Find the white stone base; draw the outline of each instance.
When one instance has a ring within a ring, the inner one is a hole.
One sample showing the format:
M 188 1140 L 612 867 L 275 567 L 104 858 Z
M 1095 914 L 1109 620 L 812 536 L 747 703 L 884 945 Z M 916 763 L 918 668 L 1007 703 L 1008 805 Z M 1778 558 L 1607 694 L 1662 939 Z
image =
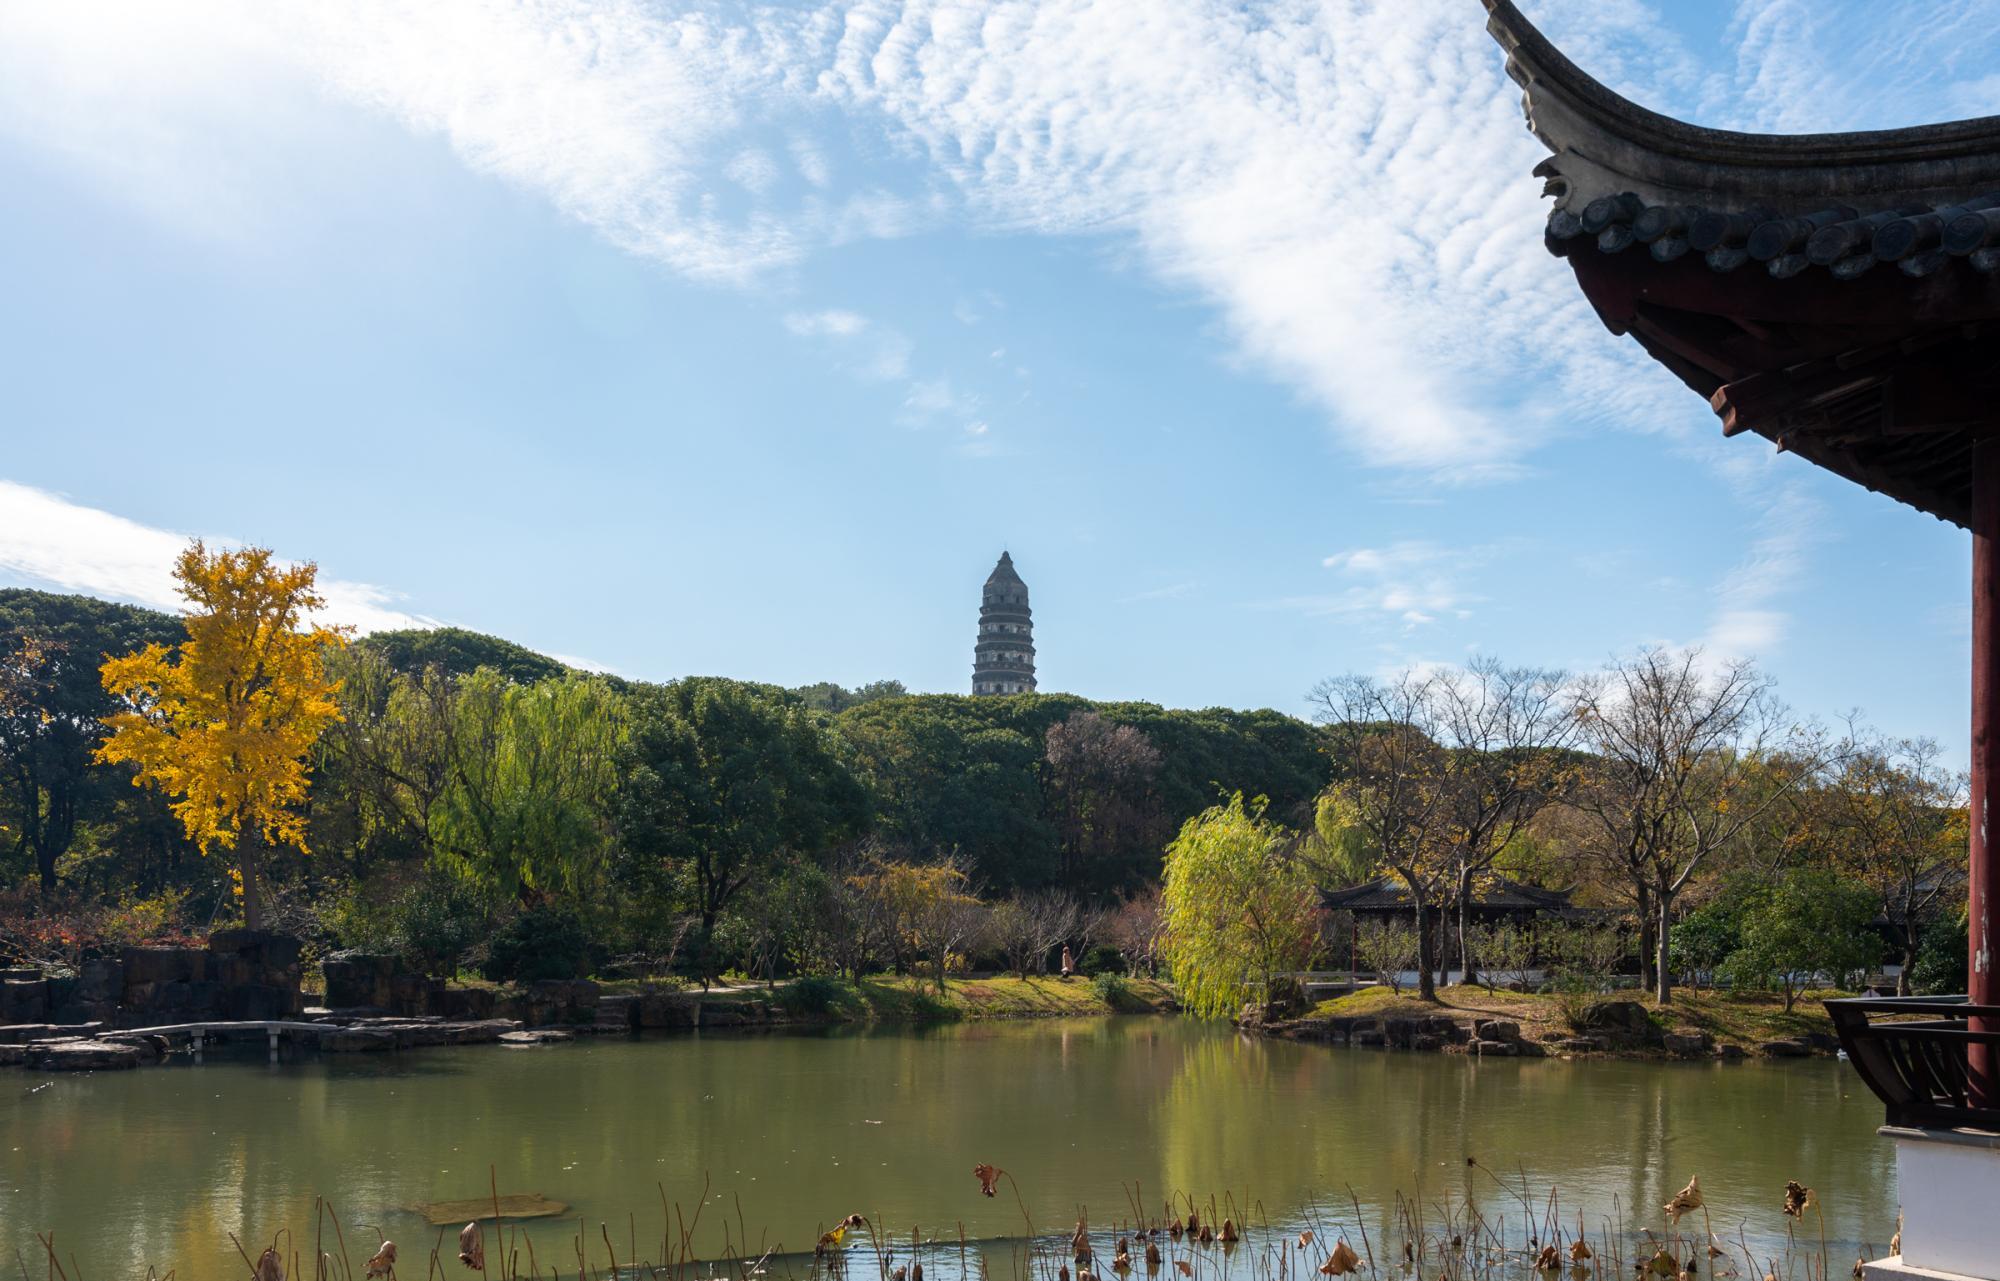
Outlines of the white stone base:
M 1865 1265 L 1864 1276 L 1871 1278 L 1924 1278 L 1930 1281 L 2000 1281 L 2000 1135 L 1976 1131 L 1883 1127 L 1881 1133 L 1895 1141 L 1902 1212 L 1901 1255 Z
M 1863 1264 L 1863 1281 L 1968 1281 L 1964 1274 L 1944 1272 L 1907 1265 L 1900 1255 Z

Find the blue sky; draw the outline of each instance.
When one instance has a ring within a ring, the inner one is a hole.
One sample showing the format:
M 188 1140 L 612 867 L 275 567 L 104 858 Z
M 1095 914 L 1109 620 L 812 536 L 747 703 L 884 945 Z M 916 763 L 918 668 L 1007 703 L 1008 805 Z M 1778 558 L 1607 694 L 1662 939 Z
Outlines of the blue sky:
M 849 3 L 776 8 L 552 1 L 536 5 L 16 5 L 0 21 L 0 581 L 166 604 L 166 562 L 185 535 L 258 542 L 321 565 L 338 616 L 366 627 L 443 620 L 646 679 L 708 672 L 787 683 L 896 677 L 921 690 L 967 689 L 979 585 L 1004 546 L 1032 588 L 1043 687 L 1098 697 L 1298 710 L 1320 676 L 1493 655 L 1581 668 L 1647 643 L 1758 657 L 1798 707 L 1963 745 L 1969 551 L 1963 534 L 1745 439 L 1725 442 L 1703 403 L 1598 324 L 1539 238 L 1538 157 L 1475 0 L 1277 6 Z M 2000 4 L 1541 2 L 1525 7 L 1583 66 L 1646 104 L 1709 124 L 1776 131 L 1884 126 L 2000 111 Z

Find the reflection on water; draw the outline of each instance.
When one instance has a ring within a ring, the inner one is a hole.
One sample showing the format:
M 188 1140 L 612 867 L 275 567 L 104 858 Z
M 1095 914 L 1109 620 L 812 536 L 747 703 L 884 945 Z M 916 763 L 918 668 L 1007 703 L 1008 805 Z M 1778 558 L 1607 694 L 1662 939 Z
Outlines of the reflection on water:
M 1147 1018 L 979 1024 L 922 1031 L 671 1036 L 523 1050 L 480 1048 L 305 1059 L 272 1067 L 255 1058 L 56 1079 L 8 1071 L 0 1081 L 0 1263 L 40 1254 L 32 1231 L 52 1229 L 90 1276 L 136 1275 L 148 1261 L 207 1276 L 237 1257 L 227 1235 L 266 1241 L 281 1224 L 309 1228 L 316 1193 L 339 1209 L 354 1246 L 374 1226 L 424 1252 L 435 1235 L 408 1207 L 486 1194 L 491 1166 L 503 1191 L 540 1192 L 571 1205 L 568 1226 L 545 1229 L 551 1243 L 636 1215 L 639 1241 L 658 1243 L 662 1197 L 692 1213 L 707 1178 L 711 1197 L 698 1248 L 718 1251 L 725 1219 L 734 1237 L 738 1196 L 753 1247 L 809 1248 L 821 1228 L 853 1210 L 895 1230 L 1012 1238 L 1025 1230 L 1012 1197 L 980 1198 L 971 1165 L 990 1160 L 1014 1174 L 1038 1231 L 1070 1223 L 1083 1208 L 1099 1221 L 1129 1217 L 1133 1191 L 1153 1208 L 1173 1189 L 1261 1204 L 1273 1221 L 1356 1194 L 1373 1217 L 1396 1191 L 1505 1198 L 1465 1157 L 1594 1212 L 1658 1206 L 1697 1172 L 1721 1231 L 1744 1217 L 1769 1231 L 1787 1178 L 1818 1188 L 1830 1226 L 1844 1240 L 1887 1241 L 1896 1211 L 1891 1149 L 1874 1135 L 1880 1108 L 1845 1066 L 1824 1061 L 1732 1065 L 1497 1061 L 1261 1042 L 1186 1020 Z

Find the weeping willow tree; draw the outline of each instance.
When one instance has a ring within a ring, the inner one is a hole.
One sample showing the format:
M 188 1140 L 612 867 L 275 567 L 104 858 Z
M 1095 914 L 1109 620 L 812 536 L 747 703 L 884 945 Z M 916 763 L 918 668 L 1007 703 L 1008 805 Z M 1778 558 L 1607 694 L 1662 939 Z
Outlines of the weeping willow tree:
M 1163 948 L 1184 1009 L 1198 1017 L 1229 1017 L 1248 1001 L 1268 1002 L 1276 974 L 1308 966 L 1319 945 L 1319 896 L 1306 863 L 1295 855 L 1296 838 L 1289 830 L 1265 818 L 1263 797 L 1247 803 L 1240 793 L 1188 820 L 1166 851 L 1162 898 Z

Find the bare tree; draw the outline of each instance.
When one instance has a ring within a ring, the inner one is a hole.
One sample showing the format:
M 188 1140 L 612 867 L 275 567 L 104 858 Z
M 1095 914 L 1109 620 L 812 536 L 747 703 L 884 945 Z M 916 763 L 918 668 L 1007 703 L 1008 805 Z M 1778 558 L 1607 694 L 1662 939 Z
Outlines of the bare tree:
M 1033 968 L 1036 973 L 1047 973 L 1050 954 L 1074 937 L 1078 928 L 1081 912 L 1075 900 L 1059 890 L 1048 889 L 1017 896 L 1026 915 L 1033 952 Z
M 1358 927 L 1354 936 L 1356 952 L 1363 964 L 1391 986 L 1392 991 L 1399 991 L 1402 972 L 1421 965 L 1418 934 L 1414 929 L 1397 921 L 1371 921 Z
M 1058 834 L 1062 885 L 1074 892 L 1083 891 L 1122 850 L 1159 845 L 1166 834 L 1154 784 L 1162 759 L 1158 750 L 1141 730 L 1107 720 L 1097 713 L 1083 710 L 1049 727 L 1045 737 L 1043 784 L 1047 807 Z
M 1568 790 L 1577 769 L 1570 753 L 1577 738 L 1577 721 L 1571 714 L 1568 679 L 1556 671 L 1508 667 L 1481 657 L 1459 672 L 1444 672 L 1436 682 L 1440 729 L 1452 763 L 1445 780 L 1444 842 L 1451 865 L 1461 970 L 1469 984 L 1475 967 L 1467 916 L 1472 896 L 1504 850 L 1527 829 L 1548 804 Z
M 1747 660 L 1706 665 L 1699 650 L 1649 649 L 1577 684 L 1573 707 L 1586 743 L 1596 755 L 1591 778 L 1574 795 L 1596 860 L 1626 884 L 1641 914 L 1658 1003 L 1671 1003 L 1670 935 L 1679 896 L 1719 851 L 1731 845 L 1837 757 L 1839 749 L 1823 728 L 1796 720 L 1772 694 L 1770 682 Z
M 1963 816 L 1967 793 L 1966 776 L 1943 766 L 1938 746 L 1932 739 L 1896 740 L 1871 734 L 1846 759 L 1819 797 L 1837 859 L 1872 890 L 1895 934 L 1901 969 L 1897 979 L 1898 995 L 1906 995 L 1924 924 L 1961 893 L 1966 835 Z
M 1018 893 L 992 906 L 988 919 L 989 939 L 1007 958 L 1010 968 L 1025 978 L 1029 973 L 1046 973 L 1048 955 L 1053 949 L 1072 937 L 1076 929 L 1079 913 L 1076 903 L 1058 890 Z
M 1162 938 L 1162 924 L 1159 888 L 1153 887 L 1145 892 L 1123 900 L 1113 912 L 1108 925 L 1108 937 L 1125 959 L 1129 970 L 1152 976 L 1157 975 Z
M 1335 727 L 1336 750 L 1350 761 L 1351 776 L 1336 784 L 1336 793 L 1382 861 L 1409 893 L 1416 920 L 1419 950 L 1419 992 L 1423 999 L 1434 1000 L 1440 930 L 1432 922 L 1448 899 L 1460 906 L 1460 959 L 1470 970 L 1463 906 L 1501 852 L 1565 786 L 1573 768 L 1568 751 L 1577 735 L 1562 674 L 1479 659 L 1462 670 L 1408 671 L 1388 682 L 1355 675 L 1321 683 L 1312 694 L 1321 721 Z
M 1354 675 L 1321 682 L 1312 693 L 1319 720 L 1334 727 L 1335 751 L 1350 761 L 1351 776 L 1335 786 L 1384 867 L 1399 878 L 1410 896 L 1415 922 L 1420 997 L 1435 1001 L 1433 918 L 1449 883 L 1449 866 L 1438 856 L 1446 793 L 1437 783 L 1446 768 L 1445 754 L 1437 739 L 1436 674 L 1410 670 L 1389 681 Z

